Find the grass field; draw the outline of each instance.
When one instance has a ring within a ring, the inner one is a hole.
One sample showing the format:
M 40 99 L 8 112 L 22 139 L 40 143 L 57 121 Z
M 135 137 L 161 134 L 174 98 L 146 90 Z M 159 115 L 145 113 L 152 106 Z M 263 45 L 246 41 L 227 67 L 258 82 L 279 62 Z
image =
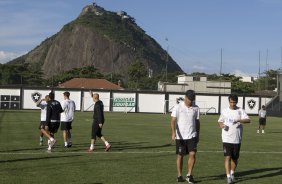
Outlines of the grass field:
M 0 111 L 0 183 L 7 184 L 27 183 L 29 184 L 38 183 L 42 184 L 53 183 L 104 184 L 167 184 L 176 183 L 175 144 L 171 141 L 169 119 L 170 115 L 150 114 L 143 114 L 105 113 L 106 121 L 103 132 L 113 145 L 112 151 L 105 153 L 103 144 L 99 140 L 94 153 L 86 153 L 90 142 L 91 122 L 92 112 L 77 112 L 73 126 L 73 147 L 69 149 L 64 149 L 61 130 L 56 135 L 58 142 L 55 147 L 54 152 L 50 154 L 46 153 L 46 146 L 39 147 L 39 111 Z M 282 183 L 282 119 L 270 117 L 267 123 L 266 135 L 256 134 L 257 117 L 252 117 L 252 123 L 244 126 L 244 133 L 239 164 L 237 172 L 237 183 L 251 183 L 260 184 L 271 183 L 275 184 Z M 194 170 L 194 177 L 197 183 L 210 184 L 218 184 L 225 183 L 221 138 L 221 134 L 216 122 L 219 116 L 201 116 L 201 136 L 197 156 L 197 161 Z M 188 171 L 185 163 L 184 171 L 183 176 Z

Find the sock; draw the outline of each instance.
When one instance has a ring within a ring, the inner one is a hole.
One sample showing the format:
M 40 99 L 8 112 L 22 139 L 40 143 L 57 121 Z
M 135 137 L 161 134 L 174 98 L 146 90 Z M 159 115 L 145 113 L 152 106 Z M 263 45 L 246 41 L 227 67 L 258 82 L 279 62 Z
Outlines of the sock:
M 48 145 L 50 145 L 50 140 L 48 138 Z
M 231 175 L 234 175 L 234 171 L 232 169 L 230 172 Z
M 227 174 L 227 178 L 230 178 L 230 174 Z
M 52 137 L 51 136 L 50 141 L 54 141 L 54 138 Z
M 69 145 L 68 144 L 68 142 L 65 142 L 65 146 Z
M 40 142 L 43 142 L 43 137 L 40 136 Z
M 90 149 L 93 150 L 94 148 L 94 144 L 91 144 Z
M 108 146 L 109 144 L 109 142 L 107 141 L 105 141 L 105 146 Z

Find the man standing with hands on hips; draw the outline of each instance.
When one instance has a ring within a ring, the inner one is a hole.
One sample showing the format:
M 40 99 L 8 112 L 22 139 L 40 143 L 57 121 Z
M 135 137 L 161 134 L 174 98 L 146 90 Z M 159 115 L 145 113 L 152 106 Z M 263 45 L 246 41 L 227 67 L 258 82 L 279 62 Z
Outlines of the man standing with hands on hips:
M 194 184 L 195 182 L 192 175 L 192 171 L 196 160 L 197 145 L 199 141 L 199 134 L 200 128 L 199 113 L 200 115 L 199 107 L 195 105 L 195 94 L 193 90 L 186 91 L 184 101 L 180 101 L 174 108 L 171 115 L 171 124 L 172 140 L 176 142 L 176 152 L 177 156 L 176 161 L 178 177 L 177 178 L 177 182 L 183 182 L 184 180 L 182 176 L 183 160 L 184 155 L 189 155 L 188 164 L 188 170 L 186 178 L 186 181 L 191 184 Z
M 238 96 L 236 95 L 231 94 L 228 98 L 229 102 L 229 107 L 223 110 L 218 120 L 219 126 L 222 130 L 222 137 L 224 156 L 224 162 L 227 178 L 227 184 L 231 184 L 235 182 L 234 173 L 238 163 L 240 149 L 242 138 L 243 128 L 242 124 L 249 123 L 250 123 L 250 121 L 249 117 L 246 113 L 242 108 L 237 107 L 238 100 Z

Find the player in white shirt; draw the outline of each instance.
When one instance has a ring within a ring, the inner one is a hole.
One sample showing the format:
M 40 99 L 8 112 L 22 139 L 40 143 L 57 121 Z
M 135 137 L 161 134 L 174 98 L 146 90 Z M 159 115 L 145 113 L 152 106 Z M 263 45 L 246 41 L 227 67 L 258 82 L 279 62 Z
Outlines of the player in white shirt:
M 70 93 L 68 92 L 64 92 L 63 95 L 64 95 L 64 99 L 61 103 L 62 108 L 64 112 L 61 113 L 61 129 L 63 132 L 64 145 L 66 148 L 72 146 L 71 138 L 71 134 L 70 130 L 72 129 L 72 122 L 74 119 L 74 113 L 76 108 L 75 103 L 74 101 L 69 99 Z
M 186 91 L 184 101 L 180 101 L 174 108 L 171 115 L 171 124 L 172 140 L 176 142 L 176 150 L 177 158 L 176 157 L 177 172 L 178 175 L 177 180 L 179 182 L 185 181 L 182 176 L 183 160 L 184 155 L 189 154 L 188 165 L 188 171 L 186 179 L 189 183 L 194 183 L 194 178 L 193 180 L 192 172 L 196 159 L 197 146 L 199 139 L 200 124 L 199 117 L 200 112 L 199 107 L 194 104 L 195 98 L 195 94 L 193 90 Z
M 258 133 L 260 133 L 260 129 L 262 129 L 262 133 L 264 134 L 265 132 L 266 118 L 267 114 L 266 109 L 264 105 L 262 105 L 262 109 L 259 110 L 259 126 L 257 132 Z
M 234 175 L 235 170 L 237 166 L 239 157 L 240 149 L 242 138 L 243 128 L 242 124 L 249 123 L 250 123 L 250 119 L 249 117 L 243 109 L 239 107 L 237 107 L 238 100 L 238 96 L 236 95 L 231 94 L 228 98 L 229 102 L 229 107 L 223 110 L 218 120 L 219 126 L 222 130 L 222 137 L 224 156 L 225 167 L 227 178 L 227 183 L 229 184 L 234 183 L 235 180 Z
M 39 127 L 40 133 L 40 143 L 39 143 L 41 147 L 43 144 L 43 135 L 44 135 L 41 130 L 41 129 L 45 129 L 48 125 L 46 123 L 46 118 L 47 106 L 47 102 L 49 98 L 49 97 L 47 94 L 44 99 L 41 99 L 36 102 L 36 106 L 40 108 L 41 110 L 41 116 L 40 120 L 41 119 Z

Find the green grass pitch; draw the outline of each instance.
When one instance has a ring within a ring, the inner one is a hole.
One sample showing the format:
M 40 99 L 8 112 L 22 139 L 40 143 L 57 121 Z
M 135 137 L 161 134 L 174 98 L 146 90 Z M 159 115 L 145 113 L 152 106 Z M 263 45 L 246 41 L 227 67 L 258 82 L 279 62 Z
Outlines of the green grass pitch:
M 176 183 L 175 144 L 171 141 L 170 130 L 170 115 L 154 114 L 143 114 L 105 113 L 106 121 L 103 132 L 113 145 L 110 152 L 105 153 L 103 144 L 99 140 L 94 153 L 86 153 L 90 143 L 92 112 L 76 112 L 72 133 L 73 148 L 64 149 L 61 130 L 56 135 L 57 142 L 53 154 L 46 153 L 46 146 L 39 147 L 39 132 L 38 128 L 40 111 L 0 111 L 0 183 L 7 184 L 59 183 L 88 184 L 167 184 Z M 251 117 L 252 123 L 244 126 L 244 132 L 239 163 L 236 174 L 238 183 L 249 184 L 282 183 L 282 122 L 280 118 L 269 117 L 267 121 L 266 134 L 256 134 L 257 117 Z M 208 184 L 222 184 L 226 183 L 225 179 L 220 129 L 217 124 L 218 115 L 202 115 L 201 120 L 201 129 L 200 142 L 198 146 L 197 160 L 194 170 L 194 177 L 197 183 Z M 186 158 L 183 175 L 187 173 Z

